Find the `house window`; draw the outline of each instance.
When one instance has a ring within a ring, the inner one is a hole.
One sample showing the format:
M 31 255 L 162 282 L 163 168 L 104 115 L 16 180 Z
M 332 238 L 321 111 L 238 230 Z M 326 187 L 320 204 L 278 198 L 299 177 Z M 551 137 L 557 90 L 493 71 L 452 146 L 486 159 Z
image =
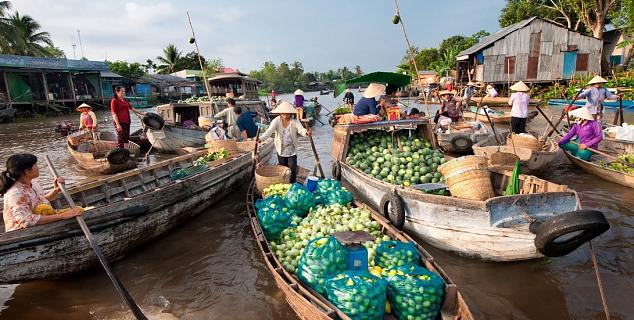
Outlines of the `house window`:
M 504 73 L 507 74 L 514 74 L 515 72 L 515 58 L 514 56 L 512 57 L 507 57 L 505 58 L 504 69 Z
M 576 71 L 579 72 L 588 71 L 588 60 L 589 54 L 587 53 L 579 53 L 577 54 L 576 65 Z

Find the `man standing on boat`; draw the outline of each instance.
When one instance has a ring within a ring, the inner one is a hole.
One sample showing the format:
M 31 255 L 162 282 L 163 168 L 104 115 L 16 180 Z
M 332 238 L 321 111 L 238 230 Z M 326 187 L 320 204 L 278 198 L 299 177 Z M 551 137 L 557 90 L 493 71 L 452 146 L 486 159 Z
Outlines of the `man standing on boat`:
M 590 87 L 582 92 L 578 95 L 578 99 L 586 99 L 587 101 L 585 106 L 588 108 L 589 112 L 593 115 L 595 120 L 599 120 L 603 112 L 603 102 L 608 99 L 613 100 L 619 99 L 617 98 L 619 97 L 603 87 L 603 83 L 607 83 L 607 80 L 597 75 L 593 78 L 592 78 L 588 84 Z M 572 110 L 577 108 L 573 106 Z
M 526 84 L 521 81 L 519 81 L 509 88 L 515 92 L 510 96 L 508 103 L 512 107 L 511 112 L 511 128 L 513 133 L 519 134 L 525 132 L 526 123 L 528 115 L 528 106 L 530 102 L 530 98 L 528 94 L 529 88 Z
M 217 119 L 222 119 L 226 122 L 227 126 L 227 133 L 230 138 L 236 139 L 240 136 L 239 131 L 236 125 L 237 116 L 234 109 L 235 107 L 235 100 L 232 98 L 227 98 L 226 100 L 227 104 L 227 108 L 221 111 L 214 116 Z
M 377 106 L 377 102 L 374 98 L 381 96 L 385 90 L 386 86 L 378 83 L 370 83 L 370 84 L 363 93 L 363 96 L 356 104 L 353 109 L 353 114 L 356 116 L 361 116 L 371 114 L 375 115 L 379 113 Z

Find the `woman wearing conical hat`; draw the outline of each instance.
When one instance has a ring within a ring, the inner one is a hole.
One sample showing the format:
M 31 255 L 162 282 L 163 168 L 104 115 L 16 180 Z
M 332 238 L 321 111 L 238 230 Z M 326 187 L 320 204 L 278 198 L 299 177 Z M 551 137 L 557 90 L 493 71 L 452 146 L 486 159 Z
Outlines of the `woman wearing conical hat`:
M 603 110 L 603 104 L 604 100 L 609 99 L 614 100 L 618 98 L 618 96 L 610 92 L 610 91 L 603 87 L 603 83 L 607 83 L 607 80 L 597 75 L 588 82 L 588 85 L 591 86 L 578 95 L 578 99 L 586 99 L 586 106 L 595 119 L 598 119 Z
M 521 81 L 519 81 L 509 88 L 515 92 L 510 96 L 508 103 L 512 107 L 511 112 L 511 128 L 512 132 L 517 134 L 525 132 L 526 123 L 528 114 L 528 106 L 530 102 L 530 98 L 527 92 L 529 91 L 529 87 Z
M 297 110 L 286 101 L 281 101 L 272 113 L 280 115 L 271 122 L 269 127 L 259 138 L 263 140 L 274 134 L 274 143 L 278 156 L 278 164 L 291 168 L 291 183 L 296 182 L 297 170 L 297 160 L 298 140 L 298 135 L 306 136 L 311 133 L 310 129 L 305 129 L 299 121 L 291 118 L 291 114 L 296 114 Z
M 374 98 L 382 96 L 387 86 L 377 83 L 370 83 L 370 84 L 363 93 L 363 96 L 356 104 L 353 109 L 353 114 L 357 116 L 362 116 L 371 114 L 378 115 L 379 111 L 378 107 L 377 109 L 378 101 Z
M 590 111 L 588 107 L 582 107 L 568 113 L 570 115 L 578 118 L 579 122 L 574 124 L 570 131 L 558 142 L 561 148 L 568 151 L 573 155 L 585 161 L 589 161 L 593 153 L 586 149 L 589 147 L 594 149 L 598 149 L 598 145 L 602 141 L 603 137 L 602 127 L 600 121 L 595 121 L 594 116 Z M 570 142 L 573 137 L 576 137 L 576 143 Z

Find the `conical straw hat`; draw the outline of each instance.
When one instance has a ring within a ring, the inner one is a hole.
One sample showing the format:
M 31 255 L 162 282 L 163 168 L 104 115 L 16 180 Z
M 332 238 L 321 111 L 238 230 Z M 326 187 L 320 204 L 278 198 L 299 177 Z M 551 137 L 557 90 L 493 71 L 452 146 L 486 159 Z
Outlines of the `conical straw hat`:
M 297 89 L 294 93 L 294 95 L 304 95 L 304 93 L 301 89 Z
M 594 120 L 594 118 L 587 107 L 582 107 L 569 112 L 567 113 L 570 115 L 579 118 L 587 120 Z
M 386 86 L 378 83 L 370 83 L 370 84 L 365 90 L 363 93 L 363 97 L 368 98 L 374 98 L 378 96 L 382 95 L 385 90 Z
M 295 108 L 289 103 L 285 101 L 280 102 L 275 109 L 271 111 L 271 113 L 280 114 L 296 114 L 297 112 Z
M 85 103 L 83 103 L 75 109 L 78 111 L 81 111 L 82 108 L 89 108 L 91 111 L 93 108 L 93 107 Z
M 591 85 L 601 83 L 605 83 L 609 82 L 605 79 L 597 75 L 596 74 L 588 83 L 588 85 Z
M 529 88 L 523 81 L 519 81 L 510 87 L 511 90 L 515 91 L 526 92 L 530 90 Z

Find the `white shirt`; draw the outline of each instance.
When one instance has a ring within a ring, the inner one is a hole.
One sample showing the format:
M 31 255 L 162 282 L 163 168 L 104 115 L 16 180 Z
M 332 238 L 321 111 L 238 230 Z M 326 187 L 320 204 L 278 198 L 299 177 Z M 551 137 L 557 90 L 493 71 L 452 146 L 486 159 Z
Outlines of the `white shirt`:
M 279 155 L 285 157 L 290 157 L 296 154 L 296 152 L 291 133 L 291 130 L 290 125 L 282 130 L 282 151 Z
M 527 118 L 528 114 L 528 106 L 530 102 L 530 98 L 528 94 L 524 92 L 515 92 L 511 96 L 508 103 L 511 107 L 512 105 L 511 114 L 512 117 L 521 118 Z

